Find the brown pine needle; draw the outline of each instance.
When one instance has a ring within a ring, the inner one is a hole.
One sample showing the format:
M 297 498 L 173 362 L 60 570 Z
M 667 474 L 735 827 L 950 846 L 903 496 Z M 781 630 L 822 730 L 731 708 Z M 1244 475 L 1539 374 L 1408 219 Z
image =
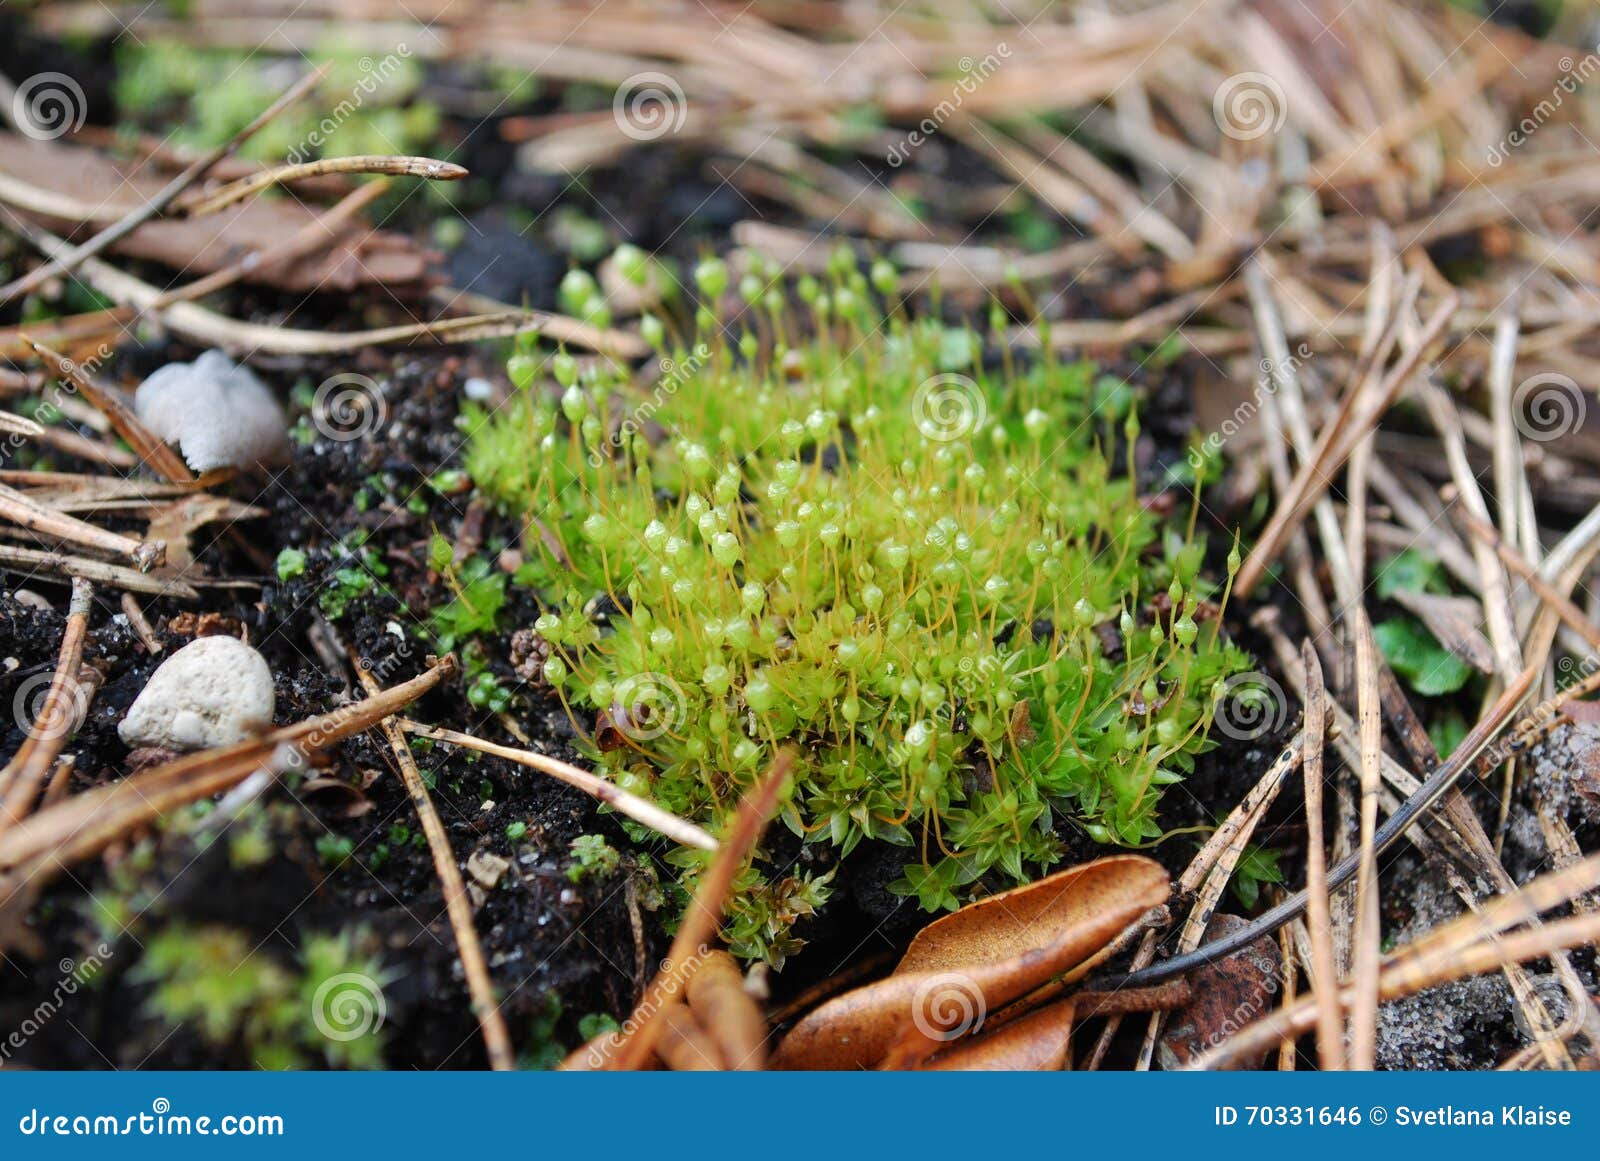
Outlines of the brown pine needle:
M 1357 725 L 1360 748 L 1360 838 L 1354 921 L 1351 989 L 1354 999 L 1349 1011 L 1349 1061 L 1353 1069 L 1369 1071 L 1375 1067 L 1377 1036 L 1378 980 L 1381 933 L 1376 837 L 1382 773 L 1382 714 L 1377 678 L 1377 646 L 1364 607 L 1351 609 L 1347 626 L 1356 643 Z
M 1303 762 L 1303 775 L 1307 830 L 1307 902 L 1306 921 L 1311 943 L 1311 968 L 1317 984 L 1317 1046 L 1322 1070 L 1333 1071 L 1344 1069 L 1343 1022 L 1336 989 L 1338 979 L 1332 939 L 1323 818 L 1323 747 L 1327 727 L 1324 680 L 1320 660 L 1310 640 L 1303 643 L 1302 658 L 1307 688 L 1304 712 L 1306 747 Z
M 785 749 L 778 754 L 768 772 L 742 802 L 730 832 L 705 873 L 676 934 L 663 967 L 621 1034 L 608 1045 L 610 1059 L 606 1067 L 615 1070 L 638 1070 L 650 1059 L 661 1031 L 660 1012 L 669 1003 L 678 998 L 720 924 L 722 911 L 736 875 L 750 856 L 775 808 L 794 761 L 793 753 Z
M 0 834 L 29 814 L 42 786 L 62 748 L 79 725 L 99 682 L 84 682 L 80 676 L 94 589 L 89 580 L 73 579 L 68 616 L 55 671 L 37 715 L 30 726 L 27 738 L 9 763 L 0 772 Z
M 27 438 L 38 438 L 44 434 L 45 428 L 35 421 L 8 411 L 0 411 L 0 432 L 17 435 Z
M 767 1022 L 759 1007 L 744 989 L 744 979 L 733 956 L 725 951 L 715 950 L 707 953 L 697 970 L 689 977 L 686 987 L 686 999 L 689 1009 L 716 1045 L 727 1068 L 742 1071 L 761 1070 L 766 1059 Z
M 199 598 L 199 591 L 181 579 L 143 573 L 134 569 L 77 556 L 9 545 L 0 545 L 0 570 L 30 575 L 45 573 L 65 578 L 81 577 L 124 590 L 193 601 Z
M 1592 648 L 1600 651 L 1600 628 L 1566 596 L 1545 580 L 1520 552 L 1508 544 L 1496 529 L 1479 519 L 1463 506 L 1455 509 L 1453 513 L 1467 528 L 1472 536 L 1495 550 L 1503 564 L 1515 572 L 1560 619 Z M 1450 504 L 1459 494 L 1452 484 L 1441 491 L 1441 498 Z
M 1389 1002 L 1446 982 L 1501 969 L 1506 964 L 1545 957 L 1557 950 L 1580 947 L 1600 938 L 1600 912 L 1558 920 L 1505 936 L 1507 928 L 1536 919 L 1541 912 L 1560 906 L 1600 884 L 1600 855 L 1593 855 L 1581 862 L 1535 879 L 1515 894 L 1491 899 L 1480 911 L 1468 913 L 1384 957 L 1379 972 L 1379 1001 Z M 1314 993 L 1245 1028 L 1192 1065 L 1195 1070 L 1223 1068 L 1272 1046 L 1285 1036 L 1301 1036 L 1315 1025 L 1320 1000 Z M 1340 1002 L 1350 1004 L 1354 998 L 1352 986 L 1340 989 Z
M 1247 596 L 1262 579 L 1287 542 L 1289 533 L 1298 527 L 1316 500 L 1323 496 L 1361 438 L 1370 432 L 1416 367 L 1424 352 L 1443 335 L 1459 301 L 1453 296 L 1445 300 L 1428 319 L 1414 345 L 1402 353 L 1394 365 L 1369 389 L 1364 383 L 1348 396 L 1340 411 L 1325 428 L 1311 457 L 1302 465 L 1234 581 L 1233 593 L 1240 598 Z
M 265 110 L 227 142 L 206 152 L 187 167 L 152 197 L 81 245 L 69 248 L 28 273 L 0 288 L 0 303 L 8 303 L 36 289 L 50 279 L 75 269 L 85 261 L 99 254 L 160 213 L 219 161 L 231 155 L 272 120 L 312 90 L 330 70 L 329 64 L 314 69 L 284 93 Z
M 165 543 L 139 541 L 98 527 L 40 504 L 23 493 L 0 483 L 0 517 L 46 538 L 64 541 L 84 547 L 126 557 L 144 572 L 163 563 L 166 556 Z
M 505 746 L 450 729 L 431 726 L 402 717 L 398 724 L 406 732 L 485 753 L 547 774 L 578 789 L 676 842 L 708 851 L 715 851 L 718 845 L 716 839 L 701 828 L 638 796 L 624 790 L 602 777 L 552 757 L 534 751 Z
M 211 214 L 273 186 L 324 175 L 356 173 L 421 177 L 429 180 L 458 181 L 469 175 L 463 166 L 439 160 L 415 156 L 362 155 L 321 160 L 267 169 L 230 183 L 213 193 L 183 207 L 184 212 L 192 218 Z
M 261 247 L 210 274 L 161 295 L 138 313 L 144 314 L 178 302 L 190 302 L 229 286 L 253 274 L 259 276 L 325 246 L 328 238 L 359 212 L 387 191 L 388 179 L 380 178 L 353 191 L 292 235 L 267 247 Z
M 427 787 L 400 726 L 392 716 L 387 716 L 379 723 L 393 751 L 405 785 L 426 836 L 441 887 L 459 956 L 492 1069 L 505 1072 L 515 1068 L 515 1058 L 510 1038 L 475 927 L 472 905 L 447 833 L 428 792 Z M 352 651 L 351 660 L 358 677 L 369 698 L 376 698 L 384 692 L 378 681 Z
M 46 364 L 55 376 L 68 384 L 106 417 L 114 429 L 133 449 L 140 459 L 168 481 L 175 483 L 193 483 L 196 477 L 177 454 L 152 432 L 114 392 L 101 389 L 74 361 L 44 345 L 28 340 L 28 345 Z

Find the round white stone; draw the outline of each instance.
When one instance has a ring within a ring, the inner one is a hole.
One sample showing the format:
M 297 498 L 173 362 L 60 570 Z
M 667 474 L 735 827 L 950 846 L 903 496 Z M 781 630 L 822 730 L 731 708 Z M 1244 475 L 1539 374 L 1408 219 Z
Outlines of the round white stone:
M 200 638 L 178 650 L 157 668 L 117 729 L 123 741 L 132 747 L 150 746 L 187 751 L 225 746 L 254 736 L 272 724 L 275 701 L 272 674 L 262 654 L 234 637 L 213 636 Z
M 272 466 L 287 456 L 287 420 L 272 391 L 247 366 L 237 365 L 219 350 L 208 350 L 192 363 L 173 363 L 161 368 L 142 382 L 134 395 L 135 413 L 156 436 L 178 448 L 189 467 L 200 472 L 226 467 Z

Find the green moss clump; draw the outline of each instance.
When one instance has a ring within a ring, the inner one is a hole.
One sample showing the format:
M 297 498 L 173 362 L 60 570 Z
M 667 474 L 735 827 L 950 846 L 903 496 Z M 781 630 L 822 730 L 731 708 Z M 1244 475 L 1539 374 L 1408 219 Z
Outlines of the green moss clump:
M 192 925 L 180 922 L 167 925 L 146 940 L 136 977 L 153 985 L 148 1002 L 149 1012 L 170 1025 L 189 1025 L 213 1046 L 242 1046 L 257 1067 L 274 1070 L 302 1069 L 319 1060 L 339 1069 L 382 1068 L 382 1028 L 386 1009 L 382 989 L 386 976 L 376 959 L 359 955 L 352 937 L 315 934 L 306 937 L 299 966 L 286 965 L 257 945 L 257 941 L 239 929 L 217 925 Z
M 719 825 L 784 743 L 802 756 L 783 818 L 796 834 L 847 853 L 865 838 L 907 846 L 905 877 L 894 887 L 932 909 L 955 908 L 985 875 L 1020 881 L 1061 857 L 1058 829 L 1071 820 L 1099 842 L 1138 845 L 1161 836 L 1154 816 L 1163 789 L 1193 768 L 1226 678 L 1249 665 L 1221 636 L 1194 528 L 1164 527 L 1107 450 L 1138 431 L 1131 388 L 1084 363 L 1041 358 L 991 371 L 975 331 L 878 308 L 874 285 L 849 262 L 836 262 L 831 280 L 799 282 L 800 318 L 771 280 L 747 275 L 737 333 L 702 308 L 687 335 L 649 318 L 644 332 L 663 350 L 660 379 L 639 393 L 621 369 L 551 358 L 560 398 L 537 387 L 537 362 L 526 349 L 512 359 L 519 394 L 495 415 L 469 411 L 467 468 L 481 489 L 530 521 L 518 583 L 534 586 L 547 608 L 534 627 L 550 652 L 541 672 L 594 742 L 594 756 L 620 784 L 702 824 Z M 779 960 L 796 946 L 791 923 L 827 904 L 825 875 L 748 872 L 725 933 L 739 954 Z M 706 302 L 727 298 L 728 270 L 712 259 L 695 272 Z

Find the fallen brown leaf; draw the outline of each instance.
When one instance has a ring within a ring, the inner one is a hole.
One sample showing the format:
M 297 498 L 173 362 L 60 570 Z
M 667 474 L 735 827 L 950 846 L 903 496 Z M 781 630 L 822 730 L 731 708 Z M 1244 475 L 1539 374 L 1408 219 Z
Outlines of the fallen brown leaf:
M 774 1068 L 831 1070 L 876 1067 L 886 1062 L 913 1066 L 941 1047 L 980 1029 L 987 1014 L 1093 958 L 1133 922 L 1168 898 L 1169 882 L 1163 867 L 1142 855 L 1118 855 L 1064 870 L 1038 881 L 983 899 L 933 923 L 918 934 L 893 974 L 825 1003 L 801 1020 L 782 1041 L 771 1062 Z
M 1157 1050 L 1162 1069 L 1179 1070 L 1268 1012 L 1279 986 L 1282 960 L 1276 939 L 1266 935 L 1244 949 L 1195 971 L 1190 979 L 1194 997 L 1188 1005 L 1173 1013 Z M 1206 928 L 1206 941 L 1230 935 L 1248 925 L 1245 919 L 1225 913 L 1215 915 Z M 1256 1057 L 1253 1062 L 1241 1062 L 1241 1067 L 1259 1067 L 1262 1057 Z
M 1066 1067 L 1071 1034 L 1076 1021 L 1096 1016 L 1165 1009 L 1186 1003 L 1190 997 L 1189 984 L 1179 980 L 1143 989 L 1121 989 L 1106 992 L 1086 991 L 1053 1003 L 959 1043 L 920 1065 L 923 1070 L 960 1071 L 1055 1071 Z

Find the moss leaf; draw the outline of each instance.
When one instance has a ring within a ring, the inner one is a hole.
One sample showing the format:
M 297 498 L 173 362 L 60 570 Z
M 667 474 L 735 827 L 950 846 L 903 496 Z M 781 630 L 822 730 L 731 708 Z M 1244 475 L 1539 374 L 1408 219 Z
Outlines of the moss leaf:
M 1444 648 L 1421 623 L 1408 616 L 1384 621 L 1375 627 L 1374 632 L 1378 646 L 1393 669 L 1403 677 L 1416 692 L 1425 696 L 1440 696 L 1456 692 L 1462 688 L 1473 673 L 1472 667 Z

